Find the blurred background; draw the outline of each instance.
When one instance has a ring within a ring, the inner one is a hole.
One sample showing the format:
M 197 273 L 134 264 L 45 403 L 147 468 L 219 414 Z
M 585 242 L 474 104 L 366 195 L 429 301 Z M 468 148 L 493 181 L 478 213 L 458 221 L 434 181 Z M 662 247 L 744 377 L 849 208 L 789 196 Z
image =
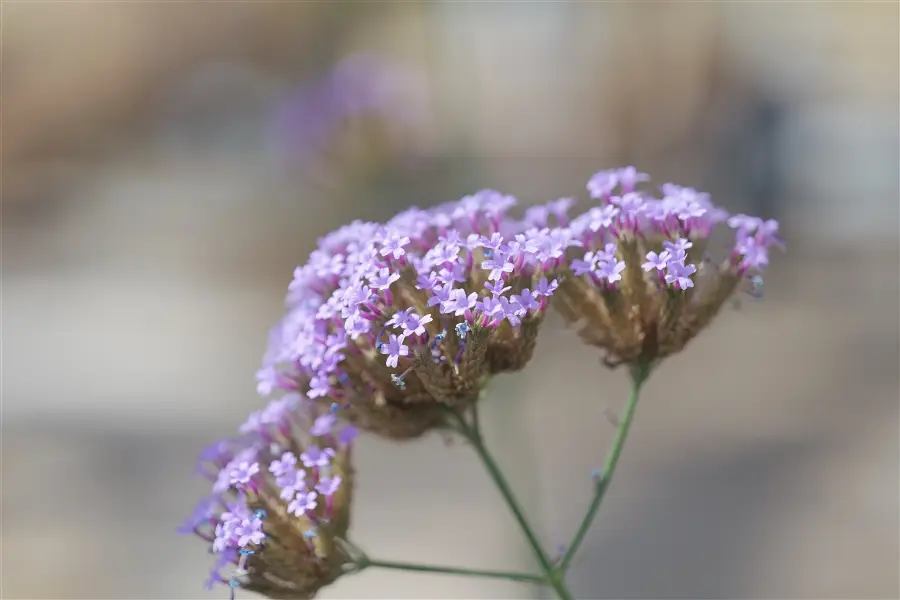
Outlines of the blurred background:
M 212 560 L 199 540 L 174 534 L 206 486 L 190 476 L 198 450 L 231 431 L 259 404 L 253 381 L 269 325 L 277 319 L 292 271 L 326 232 L 352 218 L 382 219 L 411 204 L 432 205 L 489 186 L 517 195 L 523 205 L 584 193 L 585 180 L 596 170 L 634 163 L 655 177 L 709 190 L 724 207 L 781 219 L 789 251 L 766 276 L 766 298 L 725 314 L 683 354 L 667 362 L 649 383 L 615 483 L 572 574 L 574 591 L 582 598 L 898 598 L 900 480 L 898 198 L 900 76 L 897 2 L 565 3 L 123 2 L 4 2 L 2 6 L 3 595 L 9 598 L 223 598 L 200 588 Z M 485 416 L 488 435 L 550 548 L 569 538 L 589 500 L 590 472 L 601 463 L 613 431 L 603 413 L 621 408 L 627 392 L 624 373 L 597 369 L 599 358 L 551 319 L 524 374 L 497 380 Z M 518 533 L 473 455 L 434 438 L 403 447 L 362 438 L 355 539 L 378 557 L 523 569 L 531 564 Z M 321 594 L 325 598 L 536 598 L 527 586 L 372 571 L 343 581 Z

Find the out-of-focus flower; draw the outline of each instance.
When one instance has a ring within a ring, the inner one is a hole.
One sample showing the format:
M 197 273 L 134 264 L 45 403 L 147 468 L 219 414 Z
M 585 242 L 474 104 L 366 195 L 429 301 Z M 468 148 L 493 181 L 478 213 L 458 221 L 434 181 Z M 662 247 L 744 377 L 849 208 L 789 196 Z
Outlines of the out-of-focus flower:
M 424 149 L 431 120 L 427 99 L 427 84 L 423 77 L 413 69 L 367 54 L 358 54 L 346 57 L 322 78 L 290 91 L 280 103 L 273 120 L 274 140 L 281 158 L 292 167 L 314 170 L 321 167 L 323 158 L 331 155 L 350 128 L 363 123 L 376 124 L 379 132 L 387 135 L 382 137 L 397 153 L 412 156 Z
M 362 428 L 396 439 L 415 437 L 445 422 L 447 408 L 463 409 L 476 399 L 487 380 L 496 373 L 521 369 L 532 356 L 538 328 L 557 283 L 554 274 L 564 266 L 565 250 L 571 242 L 564 234 L 507 217 L 516 199 L 495 191 L 485 190 L 430 210 L 409 209 L 384 224 L 354 222 L 322 238 L 306 264 L 296 269 L 287 297 L 288 313 L 272 331 L 262 370 L 258 372 L 258 389 L 264 396 L 278 389 L 291 391 L 308 388 L 307 397 L 322 404 L 343 403 L 342 415 Z
M 553 303 L 586 343 L 606 350 L 608 365 L 656 361 L 680 350 L 710 322 L 745 278 L 754 289 L 761 288 L 761 271 L 768 265 L 770 247 L 784 247 L 778 236 L 778 223 L 744 215 L 731 216 L 711 202 L 708 194 L 672 184 L 662 185 L 659 199 L 637 189 L 637 184 L 650 178 L 632 167 L 595 173 L 587 185 L 589 193 L 599 204 L 552 233 L 580 247 L 577 253 L 570 251 L 569 272 L 561 281 Z M 718 266 L 705 257 L 709 238 L 714 226 L 725 221 L 736 233 L 735 245 L 728 259 Z
M 203 500 L 179 530 L 183 533 L 194 533 L 210 544 L 212 551 L 219 555 L 206 586 L 210 588 L 219 583 L 256 592 L 272 598 L 312 598 L 320 588 L 333 582 L 352 561 L 336 538 L 345 538 L 349 525 L 349 509 L 352 491 L 353 473 L 350 463 L 350 436 L 334 430 L 335 420 L 331 414 L 318 414 L 314 405 L 296 392 L 271 401 L 267 408 L 252 415 L 242 427 L 243 436 L 218 442 L 201 454 L 197 470 L 213 482 L 212 494 Z M 230 564 L 233 568 L 230 575 L 224 571 Z

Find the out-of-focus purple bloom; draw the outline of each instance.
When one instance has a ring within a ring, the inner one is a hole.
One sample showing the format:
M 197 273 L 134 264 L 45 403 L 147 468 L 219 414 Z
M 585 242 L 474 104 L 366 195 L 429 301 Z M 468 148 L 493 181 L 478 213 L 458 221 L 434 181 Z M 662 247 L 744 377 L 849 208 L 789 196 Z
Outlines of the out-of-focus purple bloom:
M 196 529 L 201 525 L 206 524 L 212 519 L 217 516 L 217 507 L 220 501 L 217 496 L 210 496 L 202 500 L 195 508 L 192 514 L 181 524 L 177 530 L 178 533 L 183 534 L 195 533 Z
M 615 189 L 618 184 L 618 176 L 617 171 L 611 170 L 606 171 L 601 171 L 593 175 L 587 184 L 587 188 L 592 198 L 599 199 L 609 195 Z
M 291 471 L 296 467 L 297 460 L 296 456 L 290 452 L 284 452 L 280 459 L 275 460 L 270 463 L 269 471 L 277 477 L 282 476 Z
M 558 288 L 558 283 L 556 279 L 548 282 L 546 277 L 542 277 L 536 286 L 534 291 L 535 295 L 546 297 L 552 296 L 554 291 Z
M 239 486 L 249 483 L 253 476 L 259 473 L 259 464 L 256 462 L 250 463 L 246 462 L 242 462 L 232 468 L 229 474 L 231 484 Z
M 530 311 L 537 310 L 540 308 L 540 304 L 538 300 L 529 289 L 525 288 L 520 294 L 516 294 L 511 297 L 511 301 L 518 306 L 517 315 L 523 317 Z
M 300 459 L 304 466 L 308 468 L 328 466 L 331 460 L 335 455 L 335 451 L 330 448 L 320 448 L 317 446 L 310 446 L 306 451 L 301 454 Z
M 358 431 L 355 427 L 351 425 L 347 425 L 340 430 L 337 437 L 338 441 L 342 446 L 346 446 L 352 443 L 358 436 Z
M 593 273 L 597 268 L 597 257 L 595 253 L 590 251 L 585 253 L 583 259 L 574 259 L 571 264 L 572 273 L 576 276 L 581 276 Z
M 274 140 L 284 162 L 293 167 L 312 169 L 321 164 L 323 157 L 353 119 L 363 116 L 378 120 L 389 134 L 394 144 L 403 144 L 396 149 L 405 157 L 412 157 L 426 149 L 432 117 L 427 98 L 427 80 L 413 69 L 381 59 L 377 56 L 361 54 L 345 58 L 329 73 L 307 85 L 290 91 L 278 105 L 272 124 Z
M 317 507 L 317 493 L 313 491 L 309 492 L 302 492 L 297 494 L 287 507 L 288 511 L 298 517 L 302 516 L 313 510 Z
M 339 489 L 341 482 L 340 476 L 335 476 L 333 477 L 328 477 L 322 478 L 316 486 L 316 490 L 323 496 L 327 497 L 331 496 Z
M 634 166 L 627 166 L 616 170 L 616 179 L 618 184 L 622 189 L 624 193 L 633 192 L 638 183 L 649 181 L 649 174 L 638 172 Z
M 310 435 L 318 437 L 330 434 L 337 421 L 336 415 L 328 413 L 317 417 L 310 431 Z

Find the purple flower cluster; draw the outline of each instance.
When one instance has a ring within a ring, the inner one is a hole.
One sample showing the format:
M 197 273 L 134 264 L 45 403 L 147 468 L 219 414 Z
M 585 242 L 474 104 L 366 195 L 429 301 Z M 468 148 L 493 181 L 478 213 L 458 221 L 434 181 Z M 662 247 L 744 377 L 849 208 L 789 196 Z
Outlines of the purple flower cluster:
M 661 185 L 659 197 L 638 188 L 650 178 L 633 167 L 598 172 L 588 181 L 587 189 L 597 204 L 573 219 L 562 234 L 581 249 L 569 264 L 571 276 L 563 280 L 557 306 L 571 324 L 579 323 L 581 337 L 588 343 L 605 348 L 616 363 L 656 359 L 679 349 L 704 326 L 708 323 L 745 275 L 757 276 L 768 264 L 770 247 L 784 247 L 778 236 L 778 223 L 744 215 L 729 216 L 726 211 L 713 205 L 708 194 L 669 183 Z M 736 231 L 735 244 L 728 260 L 722 266 L 715 266 L 705 257 L 709 238 L 716 225 L 725 222 Z M 701 293 L 694 293 L 696 277 L 706 278 L 707 284 Z
M 587 185 L 596 205 L 570 220 L 568 212 L 574 202 L 569 197 L 527 209 L 522 220 L 507 215 L 517 200 L 489 189 L 431 209 L 410 208 L 383 224 L 356 221 L 323 237 L 288 286 L 285 315 L 270 332 L 263 363 L 256 376 L 258 393 L 272 399 L 240 426 L 240 436 L 218 442 L 202 452 L 197 471 L 212 481 L 212 491 L 180 530 L 198 534 L 220 555 L 208 584 L 225 582 L 275 597 L 310 595 L 340 575 L 349 558 L 332 542 L 347 533 L 352 474 L 348 456 L 358 426 L 393 439 L 413 438 L 446 423 L 447 411 L 466 411 L 493 374 L 522 369 L 532 356 L 538 330 L 551 302 L 586 343 L 606 350 L 608 364 L 646 365 L 678 351 L 708 324 L 744 279 L 761 289 L 761 272 L 769 263 L 769 248 L 782 247 L 777 222 L 728 213 L 712 204 L 707 194 L 671 184 L 662 185 L 660 197 L 637 188 L 650 178 L 632 167 L 596 173 Z M 721 222 L 735 230 L 735 243 L 727 259 L 717 266 L 706 254 L 711 232 Z M 222 577 L 221 569 L 236 563 L 241 580 Z M 352 424 L 339 426 L 338 415 Z
M 295 391 L 308 386 L 309 399 L 327 403 L 337 400 L 347 405 L 343 415 L 364 427 L 392 437 L 415 437 L 434 425 L 439 416 L 438 403 L 450 405 L 474 399 L 487 377 L 495 373 L 521 368 L 530 357 L 538 325 L 558 284 L 553 275 L 565 266 L 565 252 L 572 242 L 565 229 L 547 227 L 550 217 L 564 224 L 568 199 L 528 211 L 523 221 L 506 216 L 517 200 L 500 192 L 485 190 L 430 210 L 410 208 L 384 224 L 355 222 L 323 237 L 305 265 L 297 268 L 287 293 L 287 314 L 272 331 L 262 368 L 257 375 L 259 393 L 265 396 L 277 390 Z
M 351 425 L 338 427 L 334 409 L 323 413 L 299 393 L 289 393 L 271 401 L 265 409 L 253 413 L 240 428 L 241 436 L 217 442 L 202 451 L 196 471 L 212 482 L 212 494 L 203 500 L 179 530 L 183 533 L 194 533 L 211 544 L 212 551 L 220 555 L 206 584 L 209 589 L 217 583 L 238 584 L 236 577 L 249 578 L 240 585 L 252 590 L 262 581 L 254 575 L 257 568 L 268 569 L 266 561 L 272 558 L 277 563 L 278 546 L 261 551 L 266 544 L 268 528 L 283 536 L 292 532 L 323 531 L 333 534 L 343 532 L 327 525 L 346 520 L 348 493 L 344 488 L 349 472 L 349 450 L 356 433 Z M 328 557 L 317 556 L 313 543 L 309 541 L 311 563 L 328 562 Z M 229 579 L 221 571 L 229 565 L 239 565 L 235 575 Z M 252 570 L 245 569 L 244 564 L 249 562 Z

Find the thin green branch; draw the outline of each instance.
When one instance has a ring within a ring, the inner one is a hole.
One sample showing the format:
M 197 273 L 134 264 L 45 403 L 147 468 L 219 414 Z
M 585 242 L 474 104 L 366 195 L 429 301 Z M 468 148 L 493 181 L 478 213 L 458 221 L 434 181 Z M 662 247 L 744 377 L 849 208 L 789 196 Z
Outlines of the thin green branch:
M 545 582 L 554 589 L 560 600 L 574 600 L 538 539 L 505 477 L 491 454 L 486 447 L 478 431 L 473 427 L 468 425 L 464 419 L 458 415 L 453 415 L 454 424 L 458 430 L 470 443 L 481 460 L 525 536 L 545 576 Z M 473 419 L 477 419 L 476 414 L 477 408 L 473 407 Z
M 621 418 L 617 432 L 596 485 L 594 495 L 587 511 L 573 538 L 567 547 L 566 552 L 557 569 L 558 573 L 565 574 L 584 539 L 604 498 L 617 465 L 634 416 L 642 386 L 649 376 L 651 369 L 650 364 L 640 364 L 634 368 L 631 374 L 632 382 L 631 392 L 624 413 Z
M 546 585 L 547 581 L 544 576 L 533 574 L 515 572 L 446 567 L 394 561 L 375 560 L 366 558 L 360 563 L 360 568 L 378 568 L 414 572 L 438 574 L 456 575 L 537 583 Z

